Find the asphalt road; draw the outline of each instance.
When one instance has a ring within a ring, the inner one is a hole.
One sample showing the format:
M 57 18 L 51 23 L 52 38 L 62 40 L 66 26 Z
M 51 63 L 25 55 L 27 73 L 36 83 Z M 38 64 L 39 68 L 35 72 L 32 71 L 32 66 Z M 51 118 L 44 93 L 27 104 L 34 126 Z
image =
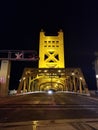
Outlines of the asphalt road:
M 0 123 L 11 122 L 27 121 L 38 120 L 48 120 L 65 119 L 98 119 L 98 100 L 97 98 L 93 98 L 89 96 L 85 96 L 71 93 L 57 93 L 49 95 L 50 94 L 44 93 L 35 93 L 31 94 L 25 95 L 9 96 L 5 98 L 0 98 Z

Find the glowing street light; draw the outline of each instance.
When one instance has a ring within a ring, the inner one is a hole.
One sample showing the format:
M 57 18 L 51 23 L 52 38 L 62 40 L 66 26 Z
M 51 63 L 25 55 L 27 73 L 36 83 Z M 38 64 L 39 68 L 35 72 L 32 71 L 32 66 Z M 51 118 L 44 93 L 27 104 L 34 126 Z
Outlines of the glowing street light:
M 72 75 L 75 75 L 75 73 L 72 73 Z
M 98 74 L 96 74 L 96 79 L 98 79 Z
M 80 81 L 81 80 L 84 78 L 80 77 Z

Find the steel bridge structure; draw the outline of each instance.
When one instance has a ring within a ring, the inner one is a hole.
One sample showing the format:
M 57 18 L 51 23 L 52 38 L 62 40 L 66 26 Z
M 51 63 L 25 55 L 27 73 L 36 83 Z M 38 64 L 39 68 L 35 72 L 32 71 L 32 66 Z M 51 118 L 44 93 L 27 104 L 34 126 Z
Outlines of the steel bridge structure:
M 47 91 L 47 89 L 54 89 L 57 91 L 68 91 L 81 93 L 85 94 L 89 94 L 88 87 L 85 80 L 84 76 L 80 68 L 65 68 L 67 69 L 61 68 L 24 68 L 24 70 L 22 76 L 20 80 L 19 86 L 17 90 L 17 93 L 22 93 L 20 92 L 26 93 L 24 92 L 41 91 Z M 39 59 L 39 58 L 36 51 L 28 50 L 4 50 L 0 51 L 0 59 L 1 63 L 0 76 L 0 90 L 1 96 L 4 95 L 2 96 L 8 95 L 9 86 L 10 78 L 11 61 L 32 61 L 30 62 L 38 61 Z
M 39 57 L 36 51 L 32 50 L 0 50 L 1 69 L 0 70 L 0 95 L 4 96 L 8 95 L 8 93 L 10 77 L 11 61 L 32 61 L 30 62 L 38 61 L 38 68 L 23 68 L 24 70 L 22 75 L 20 81 L 17 91 L 17 93 L 21 93 L 39 91 L 46 91 L 50 89 L 52 89 L 56 91 L 66 91 L 75 92 L 83 94 L 89 94 L 88 87 L 83 74 L 81 68 L 67 68 L 65 67 L 64 48 L 64 35 L 62 30 L 59 31 L 57 35 L 58 36 L 47 36 L 43 30 L 42 29 L 40 33 L 39 46 Z
M 75 92 L 83 94 L 89 94 L 88 87 L 86 83 L 85 79 L 82 72 L 80 68 L 65 68 L 67 69 L 58 68 L 60 69 L 56 68 L 49 69 L 43 68 L 36 69 L 34 68 L 25 68 L 20 81 L 19 87 L 17 91 L 19 93 L 21 93 L 21 91 L 24 93 L 28 92 L 41 91 L 46 91 L 50 89 L 54 89 L 56 91 L 64 91 Z

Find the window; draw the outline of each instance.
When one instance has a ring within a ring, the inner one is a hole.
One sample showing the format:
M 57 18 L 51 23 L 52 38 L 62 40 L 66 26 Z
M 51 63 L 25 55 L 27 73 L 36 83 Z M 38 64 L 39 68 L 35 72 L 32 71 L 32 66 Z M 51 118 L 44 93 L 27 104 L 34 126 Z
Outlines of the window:
M 59 43 L 59 41 L 56 41 L 56 43 Z

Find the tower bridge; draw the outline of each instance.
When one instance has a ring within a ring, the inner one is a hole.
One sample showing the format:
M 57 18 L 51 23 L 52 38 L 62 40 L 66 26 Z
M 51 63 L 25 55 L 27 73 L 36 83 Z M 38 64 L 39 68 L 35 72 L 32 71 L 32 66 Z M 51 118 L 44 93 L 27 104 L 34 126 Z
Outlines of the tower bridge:
M 39 57 L 36 52 L 37 51 L 15 50 L 14 51 L 8 50 L 0 51 L 1 68 L 0 73 L 0 77 L 4 77 L 5 78 L 5 82 L 0 82 L 0 94 L 3 95 L 3 96 L 8 94 L 9 81 L 10 73 L 10 65 L 12 60 L 17 61 L 33 61 L 31 62 L 38 60 L 38 68 L 24 68 L 19 85 L 18 89 L 17 90 L 18 93 L 24 92 L 41 91 L 45 91 L 51 89 L 53 89 L 57 91 L 68 91 L 81 93 L 85 94 L 89 94 L 88 87 L 86 83 L 85 78 L 82 72 L 81 68 L 66 68 L 65 65 L 66 62 L 64 56 L 64 39 L 63 32 L 61 29 L 58 33 L 57 36 L 46 36 L 44 31 L 42 30 L 41 29 L 39 40 Z

